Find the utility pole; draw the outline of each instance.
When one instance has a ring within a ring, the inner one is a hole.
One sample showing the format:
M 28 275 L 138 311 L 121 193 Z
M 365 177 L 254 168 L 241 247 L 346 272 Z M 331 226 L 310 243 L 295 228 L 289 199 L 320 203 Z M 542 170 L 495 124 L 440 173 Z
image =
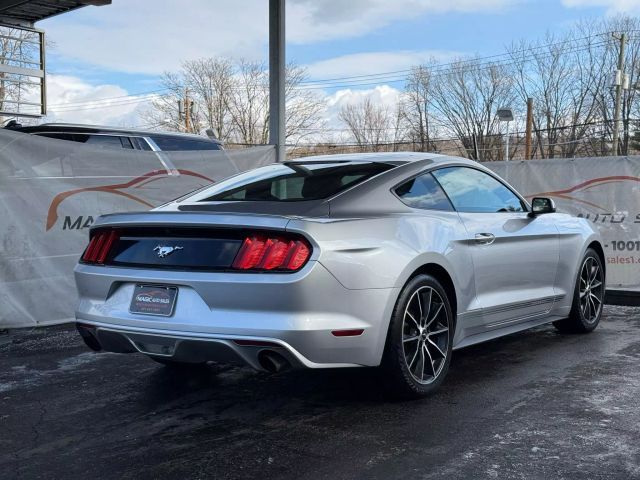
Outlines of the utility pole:
M 190 131 L 190 107 L 189 92 L 188 88 L 185 88 L 184 109 L 185 115 L 184 113 L 185 123 L 185 130 L 188 134 Z
M 525 150 L 525 159 L 530 161 L 531 157 L 532 137 L 533 113 L 533 98 L 529 97 L 527 100 L 527 108 L 526 127 Z
M 622 33 L 619 38 L 620 43 L 618 63 L 615 78 L 616 91 L 615 100 L 614 120 L 613 129 L 613 147 L 612 151 L 614 156 L 618 154 L 619 132 L 620 129 L 623 86 L 624 80 L 624 71 L 625 49 L 627 37 L 626 33 Z M 618 38 L 614 33 L 614 38 Z
M 476 133 L 474 133 L 472 134 L 473 146 L 474 150 L 475 160 L 479 162 L 481 161 L 478 145 Z

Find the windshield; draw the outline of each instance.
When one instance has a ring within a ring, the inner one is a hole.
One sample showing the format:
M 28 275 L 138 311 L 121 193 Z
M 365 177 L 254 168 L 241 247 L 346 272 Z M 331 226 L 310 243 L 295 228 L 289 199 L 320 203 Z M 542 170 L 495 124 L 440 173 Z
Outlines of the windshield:
M 203 193 L 199 201 L 303 201 L 325 199 L 394 167 L 386 164 L 369 162 L 287 162 L 282 164 L 271 165 L 238 175 L 215 185 Z

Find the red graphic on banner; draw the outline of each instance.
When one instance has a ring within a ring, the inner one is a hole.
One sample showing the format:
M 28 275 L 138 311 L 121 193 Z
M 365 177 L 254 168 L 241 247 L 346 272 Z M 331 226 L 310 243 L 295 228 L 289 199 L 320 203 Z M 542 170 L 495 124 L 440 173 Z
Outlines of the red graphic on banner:
M 87 192 L 102 192 L 122 196 L 139 203 L 149 208 L 153 208 L 153 205 L 138 197 L 122 190 L 129 188 L 139 188 L 159 179 L 167 176 L 166 170 L 156 170 L 144 174 L 125 183 L 100 186 L 81 188 L 59 193 L 53 199 L 49 207 L 47 216 L 46 229 L 48 231 L 54 226 L 58 219 L 58 207 L 63 201 L 76 194 Z M 197 177 L 212 183 L 215 181 L 204 175 L 188 170 L 178 169 L 177 171 L 182 175 Z
M 625 181 L 640 182 L 640 177 L 626 176 L 609 176 L 607 177 L 603 177 L 591 179 L 569 188 L 561 190 L 538 193 L 526 196 L 529 198 L 538 197 L 555 197 L 580 203 L 606 211 L 607 209 L 601 206 L 583 199 L 578 198 L 570 194 L 584 192 L 595 187 L 613 183 L 624 183 Z

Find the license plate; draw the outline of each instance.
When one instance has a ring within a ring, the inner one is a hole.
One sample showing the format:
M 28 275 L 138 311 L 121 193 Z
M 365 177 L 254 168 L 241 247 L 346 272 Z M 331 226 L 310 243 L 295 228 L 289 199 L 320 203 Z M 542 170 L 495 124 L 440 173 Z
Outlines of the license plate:
M 178 291 L 177 287 L 169 286 L 147 285 L 138 284 L 135 288 L 129 310 L 131 313 L 162 316 L 170 317 L 173 313 Z

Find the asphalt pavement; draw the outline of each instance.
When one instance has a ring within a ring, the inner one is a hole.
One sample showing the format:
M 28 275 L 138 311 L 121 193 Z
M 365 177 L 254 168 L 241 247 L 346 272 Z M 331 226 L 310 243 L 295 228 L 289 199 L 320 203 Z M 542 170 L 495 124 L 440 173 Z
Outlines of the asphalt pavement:
M 0 335 L 0 479 L 427 479 L 640 479 L 640 308 L 608 306 L 598 331 L 587 335 L 564 335 L 547 326 L 455 352 L 448 377 L 437 393 L 423 400 L 394 401 L 381 389 L 376 370 L 289 371 L 272 376 L 245 368 L 212 366 L 191 371 L 172 371 L 141 356 L 89 352 L 71 326 L 12 331 Z

